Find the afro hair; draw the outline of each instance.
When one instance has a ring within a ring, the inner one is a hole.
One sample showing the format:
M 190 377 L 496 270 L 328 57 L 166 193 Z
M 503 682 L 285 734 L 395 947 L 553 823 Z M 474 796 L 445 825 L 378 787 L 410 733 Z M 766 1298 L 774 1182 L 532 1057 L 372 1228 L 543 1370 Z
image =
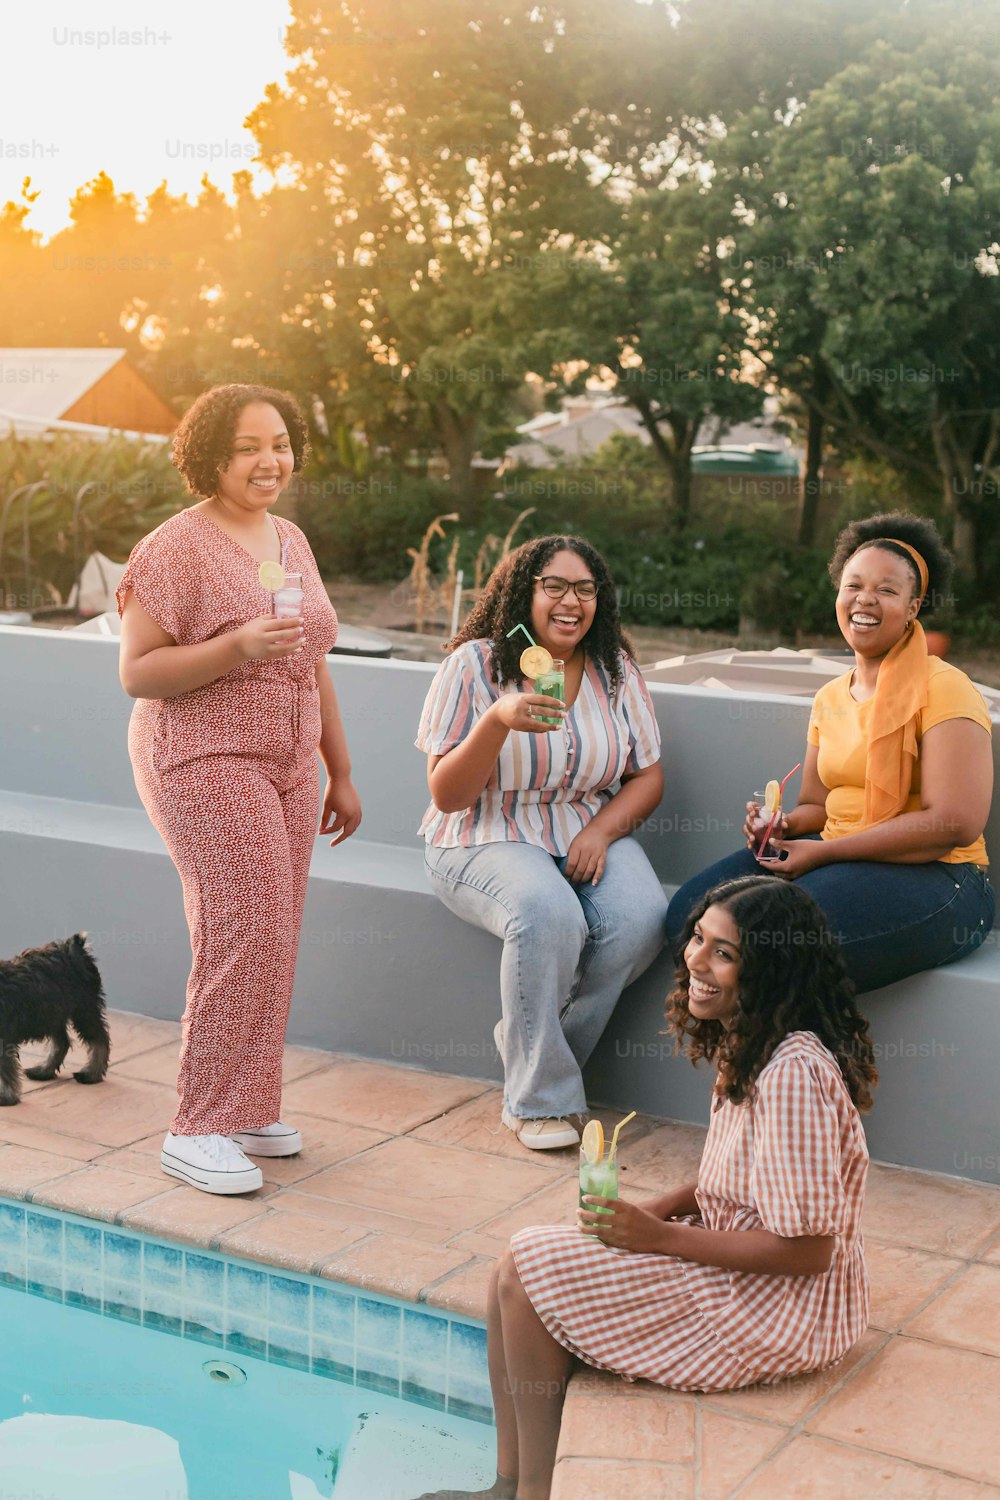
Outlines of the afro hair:
M 184 415 L 174 435 L 171 455 L 173 464 L 180 472 L 192 494 L 209 500 L 217 494 L 219 472 L 231 460 L 238 417 L 248 404 L 259 402 L 270 404 L 282 415 L 289 436 L 294 459 L 293 470 L 301 470 L 308 457 L 307 423 L 299 404 L 291 394 L 261 385 L 247 384 L 227 384 L 214 387 L 202 393 Z
M 954 560 L 943 542 L 933 521 L 907 512 L 898 511 L 878 514 L 852 522 L 839 533 L 827 568 L 835 587 L 839 587 L 841 575 L 847 562 L 860 551 L 877 544 L 907 562 L 912 575 L 914 595 L 918 595 L 920 590 L 919 574 L 913 559 L 905 549 L 893 542 L 905 542 L 923 557 L 928 569 L 928 587 L 920 602 L 928 612 L 941 610 L 951 606 L 953 599 L 949 591 Z

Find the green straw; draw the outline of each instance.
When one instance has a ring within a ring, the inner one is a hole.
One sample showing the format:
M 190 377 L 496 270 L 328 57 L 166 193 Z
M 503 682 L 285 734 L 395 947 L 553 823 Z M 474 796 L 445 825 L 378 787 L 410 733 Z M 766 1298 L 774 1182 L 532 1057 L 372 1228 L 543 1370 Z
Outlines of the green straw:
M 510 638 L 518 630 L 522 631 L 529 641 L 531 646 L 537 648 L 536 643 L 524 625 L 519 623 L 507 634 L 506 638 Z

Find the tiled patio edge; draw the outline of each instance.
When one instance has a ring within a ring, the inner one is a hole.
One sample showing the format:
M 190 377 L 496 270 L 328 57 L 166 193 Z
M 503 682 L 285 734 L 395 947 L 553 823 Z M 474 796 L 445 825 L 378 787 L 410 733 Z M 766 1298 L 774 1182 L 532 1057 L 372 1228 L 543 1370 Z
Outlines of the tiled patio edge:
M 359 1227 L 339 1247 L 317 1257 L 292 1257 L 256 1248 L 251 1251 L 240 1239 L 267 1224 L 273 1216 L 266 1197 L 253 1205 L 263 1210 L 218 1233 L 194 1224 L 172 1234 L 178 1243 L 305 1274 L 335 1280 L 382 1295 L 396 1297 L 485 1321 L 486 1311 L 485 1293 L 458 1294 L 452 1283 L 491 1264 L 487 1257 L 461 1252 L 460 1263 L 431 1277 L 414 1291 L 402 1291 L 400 1276 L 366 1267 L 362 1262 L 353 1265 L 344 1260 L 345 1251 L 359 1251 L 392 1238 L 382 1233 Z M 128 1206 L 117 1210 L 102 1203 L 68 1207 L 58 1187 L 72 1178 L 75 1187 L 92 1169 L 85 1168 L 61 1174 L 30 1187 L 0 1175 L 0 1197 L 79 1215 L 99 1222 L 143 1232 L 145 1211 L 175 1195 L 178 1189 L 165 1183 L 162 1191 L 151 1191 Z M 332 1239 L 336 1232 L 326 1226 Z M 432 1251 L 443 1247 L 427 1246 Z

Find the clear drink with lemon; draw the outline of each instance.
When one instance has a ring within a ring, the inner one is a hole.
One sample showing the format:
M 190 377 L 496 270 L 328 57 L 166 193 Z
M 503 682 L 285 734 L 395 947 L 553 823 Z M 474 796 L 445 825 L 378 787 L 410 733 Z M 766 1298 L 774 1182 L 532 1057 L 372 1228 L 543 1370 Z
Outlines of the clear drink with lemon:
M 537 694 L 558 699 L 565 703 L 565 673 L 563 660 L 553 657 L 551 669 L 539 675 L 534 681 L 534 689 Z M 539 714 L 540 721 L 554 727 L 560 727 L 562 719 Z
M 537 694 L 558 699 L 565 703 L 565 668 L 563 659 L 553 658 L 547 650 L 532 643 L 520 656 L 519 663 L 524 676 L 533 682 L 534 690 Z M 563 720 L 550 716 L 538 714 L 538 721 L 558 728 Z

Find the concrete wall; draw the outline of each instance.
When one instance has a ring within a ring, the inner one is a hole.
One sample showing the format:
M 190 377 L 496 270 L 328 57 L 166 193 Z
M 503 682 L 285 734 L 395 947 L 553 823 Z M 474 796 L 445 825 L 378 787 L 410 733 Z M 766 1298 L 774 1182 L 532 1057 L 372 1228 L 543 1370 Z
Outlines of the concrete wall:
M 137 798 L 125 743 L 130 704 L 118 685 L 115 641 L 32 629 L 0 628 L 0 955 L 82 928 L 90 930 L 112 1006 L 173 1018 L 183 1009 L 188 952 L 179 881 Z M 312 865 L 289 1038 L 294 1042 L 499 1080 L 491 1029 L 499 1013 L 498 942 L 449 915 L 428 891 L 415 829 L 427 800 L 424 759 L 411 743 L 433 666 L 418 663 L 330 658 L 366 815 L 361 834 L 336 851 L 318 839 Z M 875 1110 L 865 1123 L 874 1157 L 989 1180 L 1000 1177 L 1000 1100 L 994 1062 L 1000 1026 L 1000 955 L 995 936 L 975 958 L 865 997 L 883 1073 Z M 739 844 L 743 802 L 771 775 L 781 776 L 802 756 L 809 703 L 761 694 L 741 696 L 655 683 L 651 689 L 664 742 L 665 798 L 640 837 L 668 888 Z M 703 1123 L 707 1118 L 709 1073 L 672 1056 L 672 1043 L 660 1033 L 671 968 L 665 955 L 624 996 L 587 1073 L 590 1100 Z M 1000 811 L 995 807 L 986 838 L 1000 849 Z

